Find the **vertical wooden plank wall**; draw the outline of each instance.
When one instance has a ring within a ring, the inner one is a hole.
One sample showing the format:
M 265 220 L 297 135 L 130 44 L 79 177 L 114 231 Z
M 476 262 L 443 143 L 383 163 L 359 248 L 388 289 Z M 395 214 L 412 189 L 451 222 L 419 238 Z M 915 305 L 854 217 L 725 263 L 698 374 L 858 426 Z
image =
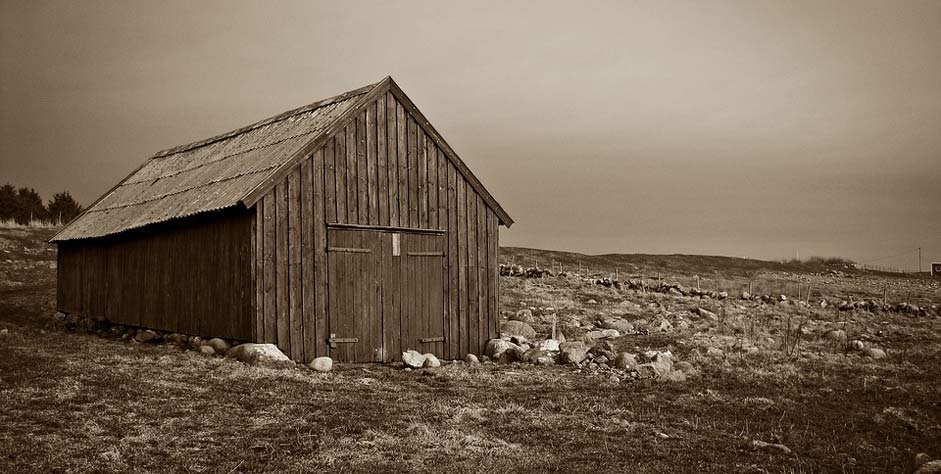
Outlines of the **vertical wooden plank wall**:
M 331 331 L 326 314 L 329 305 L 326 244 L 326 225 L 337 223 L 443 230 L 447 232 L 445 243 L 443 322 L 446 340 L 443 358 L 460 358 L 469 353 L 482 353 L 487 340 L 498 335 L 497 280 L 498 218 L 417 118 L 390 92 L 363 107 L 349 123 L 304 160 L 255 206 L 256 218 L 255 232 L 256 278 L 255 298 L 260 303 L 255 330 L 261 340 L 276 343 L 285 353 L 298 360 L 308 361 L 319 355 L 328 355 L 327 339 Z M 382 304 L 396 315 L 409 303 L 394 300 Z
M 254 290 L 252 266 L 254 221 L 252 214 L 243 211 L 205 214 L 105 238 L 63 242 L 58 245 L 58 269 L 57 308 L 62 311 L 90 317 L 103 317 L 113 322 L 187 334 L 253 340 L 256 316 L 253 309 Z

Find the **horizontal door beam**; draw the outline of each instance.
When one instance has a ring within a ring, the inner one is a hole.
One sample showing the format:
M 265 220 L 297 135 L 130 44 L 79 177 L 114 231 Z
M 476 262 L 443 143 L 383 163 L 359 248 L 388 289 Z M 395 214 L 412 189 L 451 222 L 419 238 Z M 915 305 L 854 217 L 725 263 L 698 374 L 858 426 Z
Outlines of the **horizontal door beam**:
M 429 234 L 442 235 L 448 233 L 444 230 L 401 227 L 389 226 L 350 224 L 328 223 L 326 228 L 330 229 L 361 230 L 368 230 L 386 232 L 414 233 L 423 234 Z

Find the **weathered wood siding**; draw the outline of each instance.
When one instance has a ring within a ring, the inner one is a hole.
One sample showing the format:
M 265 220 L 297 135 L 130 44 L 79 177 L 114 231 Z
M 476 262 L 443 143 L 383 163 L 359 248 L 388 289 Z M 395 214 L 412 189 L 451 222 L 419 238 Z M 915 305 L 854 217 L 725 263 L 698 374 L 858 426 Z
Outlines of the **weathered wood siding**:
M 309 155 L 256 204 L 255 235 L 256 312 L 253 326 L 256 339 L 275 343 L 293 359 L 307 361 L 321 355 L 329 355 L 326 341 L 329 336 L 326 260 L 327 227 L 334 223 L 446 231 L 443 306 L 444 358 L 460 358 L 469 352 L 481 354 L 488 339 L 496 336 L 498 328 L 497 291 L 498 218 L 438 144 L 430 127 L 391 91 L 366 105 L 359 114 Z
M 210 213 L 156 225 L 106 238 L 59 242 L 58 247 L 58 277 L 57 306 L 60 311 L 92 317 L 104 317 L 111 321 L 130 325 L 204 336 L 254 340 L 252 302 L 253 281 L 252 266 L 253 213 L 244 210 Z

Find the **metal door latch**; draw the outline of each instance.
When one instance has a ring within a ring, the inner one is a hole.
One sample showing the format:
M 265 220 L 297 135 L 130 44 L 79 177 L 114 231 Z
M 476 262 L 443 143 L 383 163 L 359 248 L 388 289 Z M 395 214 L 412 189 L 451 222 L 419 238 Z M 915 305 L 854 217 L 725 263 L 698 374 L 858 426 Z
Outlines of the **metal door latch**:
M 360 338 L 338 338 L 335 333 L 331 333 L 328 342 L 331 348 L 336 348 L 337 344 L 344 343 L 358 343 Z

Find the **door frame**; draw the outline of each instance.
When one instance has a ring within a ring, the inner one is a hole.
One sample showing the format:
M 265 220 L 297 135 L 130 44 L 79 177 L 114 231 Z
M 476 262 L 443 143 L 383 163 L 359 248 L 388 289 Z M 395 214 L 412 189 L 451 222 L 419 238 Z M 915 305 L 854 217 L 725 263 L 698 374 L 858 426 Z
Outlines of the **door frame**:
M 354 224 L 326 223 L 328 237 L 331 230 L 348 230 L 374 232 L 390 234 L 411 234 L 443 236 L 444 240 L 442 248 L 443 257 L 442 261 L 444 277 L 441 284 L 442 312 L 442 343 L 446 344 L 447 336 L 445 331 L 447 316 L 446 312 L 447 304 L 445 287 L 448 283 L 446 266 L 449 258 L 447 240 L 448 231 L 436 229 Z M 390 353 L 387 346 L 388 342 L 385 336 L 387 332 L 387 319 L 386 291 L 385 272 L 386 266 L 382 263 L 384 258 L 392 256 L 392 251 L 384 252 L 384 239 L 380 239 L 380 251 L 378 256 L 380 261 L 379 287 L 379 297 L 378 308 L 382 335 L 381 340 L 381 358 L 380 363 L 386 363 L 401 359 L 400 353 L 394 351 Z M 328 282 L 326 299 L 327 309 L 326 314 L 327 320 L 328 334 L 334 332 L 330 319 L 331 310 L 329 306 L 332 299 L 330 294 L 331 290 L 329 283 L 331 276 L 325 275 Z M 326 255 L 324 272 L 330 268 L 329 258 L 329 250 L 323 248 Z M 396 322 L 398 333 L 401 334 L 401 327 L 403 322 L 400 314 L 400 320 Z M 398 346 L 403 342 L 400 335 L 399 340 L 392 346 L 404 350 L 406 349 Z M 332 348 L 327 344 L 328 350 L 333 357 Z

